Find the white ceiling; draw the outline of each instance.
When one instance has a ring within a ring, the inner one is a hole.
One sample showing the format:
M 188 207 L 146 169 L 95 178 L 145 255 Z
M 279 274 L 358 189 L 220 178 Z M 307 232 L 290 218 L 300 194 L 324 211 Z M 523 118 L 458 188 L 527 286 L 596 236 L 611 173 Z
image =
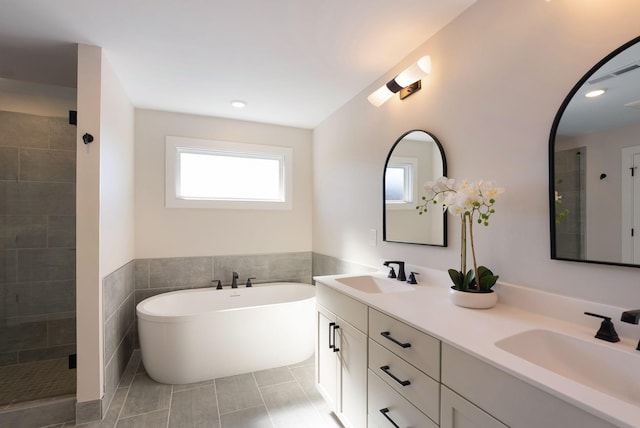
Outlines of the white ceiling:
M 563 114 L 556 133 L 560 136 L 574 137 L 626 126 L 640 122 L 640 106 L 633 108 L 625 105 L 633 103 L 640 103 L 640 42 L 621 52 L 593 72 L 585 82 L 574 95 Z M 597 89 L 603 89 L 607 92 L 597 98 L 586 98 L 585 93 Z
M 472 4 L 474 0 L 104 0 L 0 0 L 0 77 L 70 86 L 75 86 L 75 42 L 102 47 L 134 105 L 138 107 L 312 128 L 385 73 Z M 245 100 L 249 105 L 241 110 L 231 108 L 230 100 Z

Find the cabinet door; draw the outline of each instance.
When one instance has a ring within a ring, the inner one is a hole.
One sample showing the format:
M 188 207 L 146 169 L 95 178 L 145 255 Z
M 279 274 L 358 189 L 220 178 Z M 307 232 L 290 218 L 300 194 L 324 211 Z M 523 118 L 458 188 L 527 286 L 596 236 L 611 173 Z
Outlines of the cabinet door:
M 334 314 L 321 306 L 317 305 L 317 325 L 316 352 L 316 386 L 332 411 L 336 412 L 337 398 L 337 357 L 333 347 L 334 329 L 336 318 Z
M 346 428 L 366 428 L 367 402 L 367 336 L 363 333 L 340 318 L 337 318 L 338 338 L 336 345 L 339 349 L 338 353 L 338 382 L 339 388 L 337 413 Z
M 444 386 L 441 386 L 441 428 L 509 428 L 497 420 L 490 415 Z

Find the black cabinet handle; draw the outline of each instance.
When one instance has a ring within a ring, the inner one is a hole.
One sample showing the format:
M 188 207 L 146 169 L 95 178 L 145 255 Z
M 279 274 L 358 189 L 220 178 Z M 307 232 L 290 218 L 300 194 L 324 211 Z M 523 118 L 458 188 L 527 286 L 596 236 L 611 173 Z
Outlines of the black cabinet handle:
M 411 344 L 409 343 L 404 343 L 400 342 L 394 338 L 390 336 L 390 332 L 386 331 L 385 332 L 381 332 L 381 335 L 387 339 L 400 346 L 403 348 L 407 348 L 411 347 Z
M 328 329 L 329 336 L 328 341 L 329 345 L 329 349 L 333 349 L 335 346 L 335 341 L 333 345 L 332 342 L 332 330 L 334 325 L 335 327 L 335 323 L 334 322 L 330 322 L 332 323 L 329 323 L 329 331 Z
M 411 384 L 412 383 L 408 380 L 401 380 L 394 375 L 388 370 L 390 370 L 390 366 L 386 365 L 379 368 L 390 377 L 398 383 L 403 386 L 407 386 Z
M 339 325 L 335 325 L 335 323 L 334 322 L 333 331 L 333 352 L 338 352 L 340 349 L 335 345 L 336 343 L 336 339 L 335 334 L 336 336 L 336 330 L 340 328 Z
M 384 408 L 379 410 L 386 419 L 396 428 L 400 428 L 388 415 L 389 410 L 388 408 Z

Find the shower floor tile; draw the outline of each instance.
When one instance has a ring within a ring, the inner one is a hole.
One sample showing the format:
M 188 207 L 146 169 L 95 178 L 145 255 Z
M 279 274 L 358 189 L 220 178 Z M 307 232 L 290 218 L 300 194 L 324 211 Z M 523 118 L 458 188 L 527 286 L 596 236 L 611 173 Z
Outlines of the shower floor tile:
M 68 370 L 68 358 L 60 358 L 62 359 L 48 360 L 0 367 L 0 406 L 11 406 L 23 402 L 76 393 L 76 369 Z

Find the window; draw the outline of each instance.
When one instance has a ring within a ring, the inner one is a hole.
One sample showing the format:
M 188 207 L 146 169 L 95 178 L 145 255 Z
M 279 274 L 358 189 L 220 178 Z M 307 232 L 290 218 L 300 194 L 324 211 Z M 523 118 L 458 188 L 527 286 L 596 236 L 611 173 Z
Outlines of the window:
M 387 208 L 394 209 L 415 209 L 416 203 L 415 191 L 416 187 L 415 183 L 416 179 L 417 163 L 417 159 L 413 158 L 408 158 L 394 157 L 390 159 L 385 172 L 385 191 Z
M 171 208 L 265 209 L 291 209 L 292 167 L 292 148 L 227 142 L 166 136 L 166 207 Z

